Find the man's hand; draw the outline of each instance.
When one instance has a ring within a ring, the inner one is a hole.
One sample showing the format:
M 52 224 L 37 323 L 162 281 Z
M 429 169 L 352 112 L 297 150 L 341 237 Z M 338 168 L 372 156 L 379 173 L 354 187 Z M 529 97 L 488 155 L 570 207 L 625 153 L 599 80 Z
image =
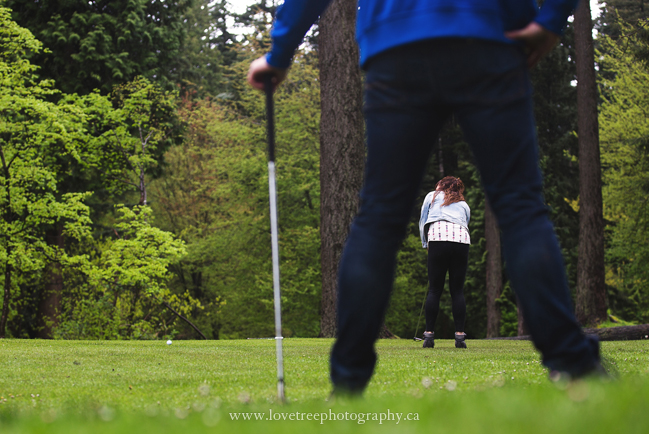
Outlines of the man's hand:
M 248 83 L 254 88 L 260 90 L 264 90 L 264 77 L 269 75 L 272 76 L 273 92 L 281 82 L 286 78 L 287 70 L 273 67 L 266 62 L 266 57 L 262 56 L 251 63 L 248 73 L 247 78 Z
M 522 29 L 504 33 L 506 37 L 515 40 L 523 42 L 526 47 L 528 57 L 527 62 L 529 69 L 537 64 L 544 55 L 551 51 L 558 42 L 560 38 L 558 35 L 546 29 L 535 22 L 531 22 L 529 25 Z

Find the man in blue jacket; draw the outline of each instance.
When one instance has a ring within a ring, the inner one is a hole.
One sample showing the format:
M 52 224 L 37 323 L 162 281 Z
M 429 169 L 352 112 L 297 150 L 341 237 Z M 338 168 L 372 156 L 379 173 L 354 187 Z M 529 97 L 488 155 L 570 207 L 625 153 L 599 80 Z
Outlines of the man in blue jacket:
M 369 382 L 376 362 L 374 346 L 387 306 L 394 276 L 396 253 L 403 238 L 431 149 L 445 120 L 453 113 L 474 153 L 484 189 L 500 225 L 508 275 L 517 295 L 534 342 L 549 369 L 578 377 L 601 371 L 598 341 L 584 335 L 574 316 L 562 256 L 543 198 L 528 68 L 553 48 L 577 0 L 546 0 L 539 11 L 534 0 L 359 0 L 356 33 L 361 55 L 360 63 L 366 74 L 364 109 L 368 152 L 359 213 L 352 224 L 339 268 L 337 325 L 338 336 L 331 353 L 331 378 L 335 391 L 361 393 Z M 247 80 L 254 88 L 263 89 L 263 75 L 272 74 L 275 86 L 284 79 L 292 57 L 302 38 L 326 7 L 330 0 L 286 0 L 278 12 L 272 33 L 273 46 L 269 54 L 252 62 Z

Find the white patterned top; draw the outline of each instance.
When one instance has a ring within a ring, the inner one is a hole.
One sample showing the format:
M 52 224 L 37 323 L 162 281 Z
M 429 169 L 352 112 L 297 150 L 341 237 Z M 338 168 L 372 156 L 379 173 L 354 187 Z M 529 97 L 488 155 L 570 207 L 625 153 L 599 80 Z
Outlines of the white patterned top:
M 469 231 L 463 226 L 459 224 L 450 222 L 443 220 L 439 220 L 430 224 L 428 231 L 428 241 L 443 241 L 456 242 L 466 244 L 471 244 Z

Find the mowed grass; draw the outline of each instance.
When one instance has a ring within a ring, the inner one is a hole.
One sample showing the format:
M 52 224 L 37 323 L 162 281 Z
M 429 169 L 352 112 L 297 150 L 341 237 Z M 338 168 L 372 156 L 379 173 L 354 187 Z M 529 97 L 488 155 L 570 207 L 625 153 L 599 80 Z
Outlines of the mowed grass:
M 377 346 L 380 362 L 363 400 L 326 401 L 331 388 L 328 377 L 328 357 L 332 339 L 285 339 L 284 345 L 287 404 L 277 403 L 275 347 L 274 340 L 200 341 L 175 341 L 171 346 L 162 341 L 76 341 L 0 340 L 0 433 L 127 433 L 278 432 L 287 433 L 320 432 L 507 433 L 589 433 L 600 432 L 649 433 L 649 341 L 603 342 L 601 351 L 620 379 L 612 382 L 590 381 L 567 384 L 551 384 L 532 344 L 525 341 L 468 341 L 468 350 L 455 349 L 452 340 L 437 340 L 435 349 L 421 349 L 421 343 L 405 340 L 380 340 Z

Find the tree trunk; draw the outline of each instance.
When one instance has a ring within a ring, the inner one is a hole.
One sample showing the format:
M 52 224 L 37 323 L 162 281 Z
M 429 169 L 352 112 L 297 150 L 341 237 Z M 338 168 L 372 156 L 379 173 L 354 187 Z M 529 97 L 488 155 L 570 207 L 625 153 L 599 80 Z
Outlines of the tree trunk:
M 578 111 L 579 173 L 580 194 L 578 258 L 576 300 L 576 316 L 583 325 L 593 326 L 607 318 L 607 309 L 604 273 L 604 230 L 601 185 L 601 172 L 598 131 L 597 88 L 594 67 L 594 54 L 592 34 L 592 24 L 589 1 L 582 1 L 576 11 L 574 20 L 576 56 Z
M 517 296 L 517 318 L 518 320 L 517 335 L 520 336 L 528 335 L 529 333 L 528 329 L 524 320 L 524 316 L 521 306 Z
M 319 51 L 321 90 L 320 161 L 321 207 L 321 270 L 322 274 L 321 337 L 334 337 L 336 332 L 336 298 L 338 265 L 351 222 L 358 209 L 358 193 L 361 187 L 365 154 L 364 141 L 364 125 L 362 113 L 361 73 L 358 65 L 359 53 L 354 37 L 357 0 L 334 0 L 320 20 Z
M 2 312 L 0 316 L 0 338 L 6 338 L 6 326 L 8 318 L 8 310 L 9 304 L 11 297 L 11 287 L 12 267 L 8 259 L 5 265 L 4 294 Z M 9 258 L 11 254 L 11 248 L 9 245 L 7 248 L 7 257 Z
M 649 340 L 649 324 L 644 324 L 642 325 L 614 327 L 597 329 L 585 328 L 583 333 L 597 335 L 600 341 L 609 341 L 632 340 Z
M 649 340 L 649 324 L 642 324 L 644 325 L 626 326 L 603 328 L 584 328 L 583 333 L 591 335 L 596 335 L 600 341 L 611 341 L 634 340 Z M 523 336 L 509 337 L 491 338 L 491 339 L 514 340 L 531 340 L 531 336 L 527 335 L 521 335 Z
M 0 317 L 0 338 L 5 338 L 6 334 L 6 326 L 8 318 L 9 303 L 11 299 L 11 292 L 13 267 L 11 263 L 13 249 L 9 238 L 9 234 L 2 234 L 5 238 L 6 254 L 3 305 Z M 2 216 L 6 224 L 6 228 L 11 228 L 13 217 L 11 207 L 12 203 L 11 198 L 11 188 L 5 188 L 5 199 L 4 212 Z M 2 173 L 4 176 L 4 183 L 5 187 L 10 186 L 10 182 L 11 174 L 7 165 L 4 153 L 4 149 L 0 145 L 0 160 L 2 163 Z
M 486 264 L 486 289 L 487 311 L 487 338 L 499 336 L 501 315 L 497 300 L 500 296 L 502 292 L 502 269 L 501 252 L 500 235 L 499 230 L 495 216 L 487 200 L 485 198 L 485 236 L 487 257 Z
M 53 339 L 53 329 L 58 325 L 61 308 L 61 304 L 63 288 L 63 283 L 62 272 L 60 263 L 52 262 L 45 268 L 46 281 L 43 293 L 40 300 L 37 315 L 39 324 L 37 336 L 42 339 Z M 64 248 L 64 237 L 62 233 L 62 225 L 58 225 L 54 228 L 46 233 L 46 241 L 48 245 L 56 247 L 62 251 Z

